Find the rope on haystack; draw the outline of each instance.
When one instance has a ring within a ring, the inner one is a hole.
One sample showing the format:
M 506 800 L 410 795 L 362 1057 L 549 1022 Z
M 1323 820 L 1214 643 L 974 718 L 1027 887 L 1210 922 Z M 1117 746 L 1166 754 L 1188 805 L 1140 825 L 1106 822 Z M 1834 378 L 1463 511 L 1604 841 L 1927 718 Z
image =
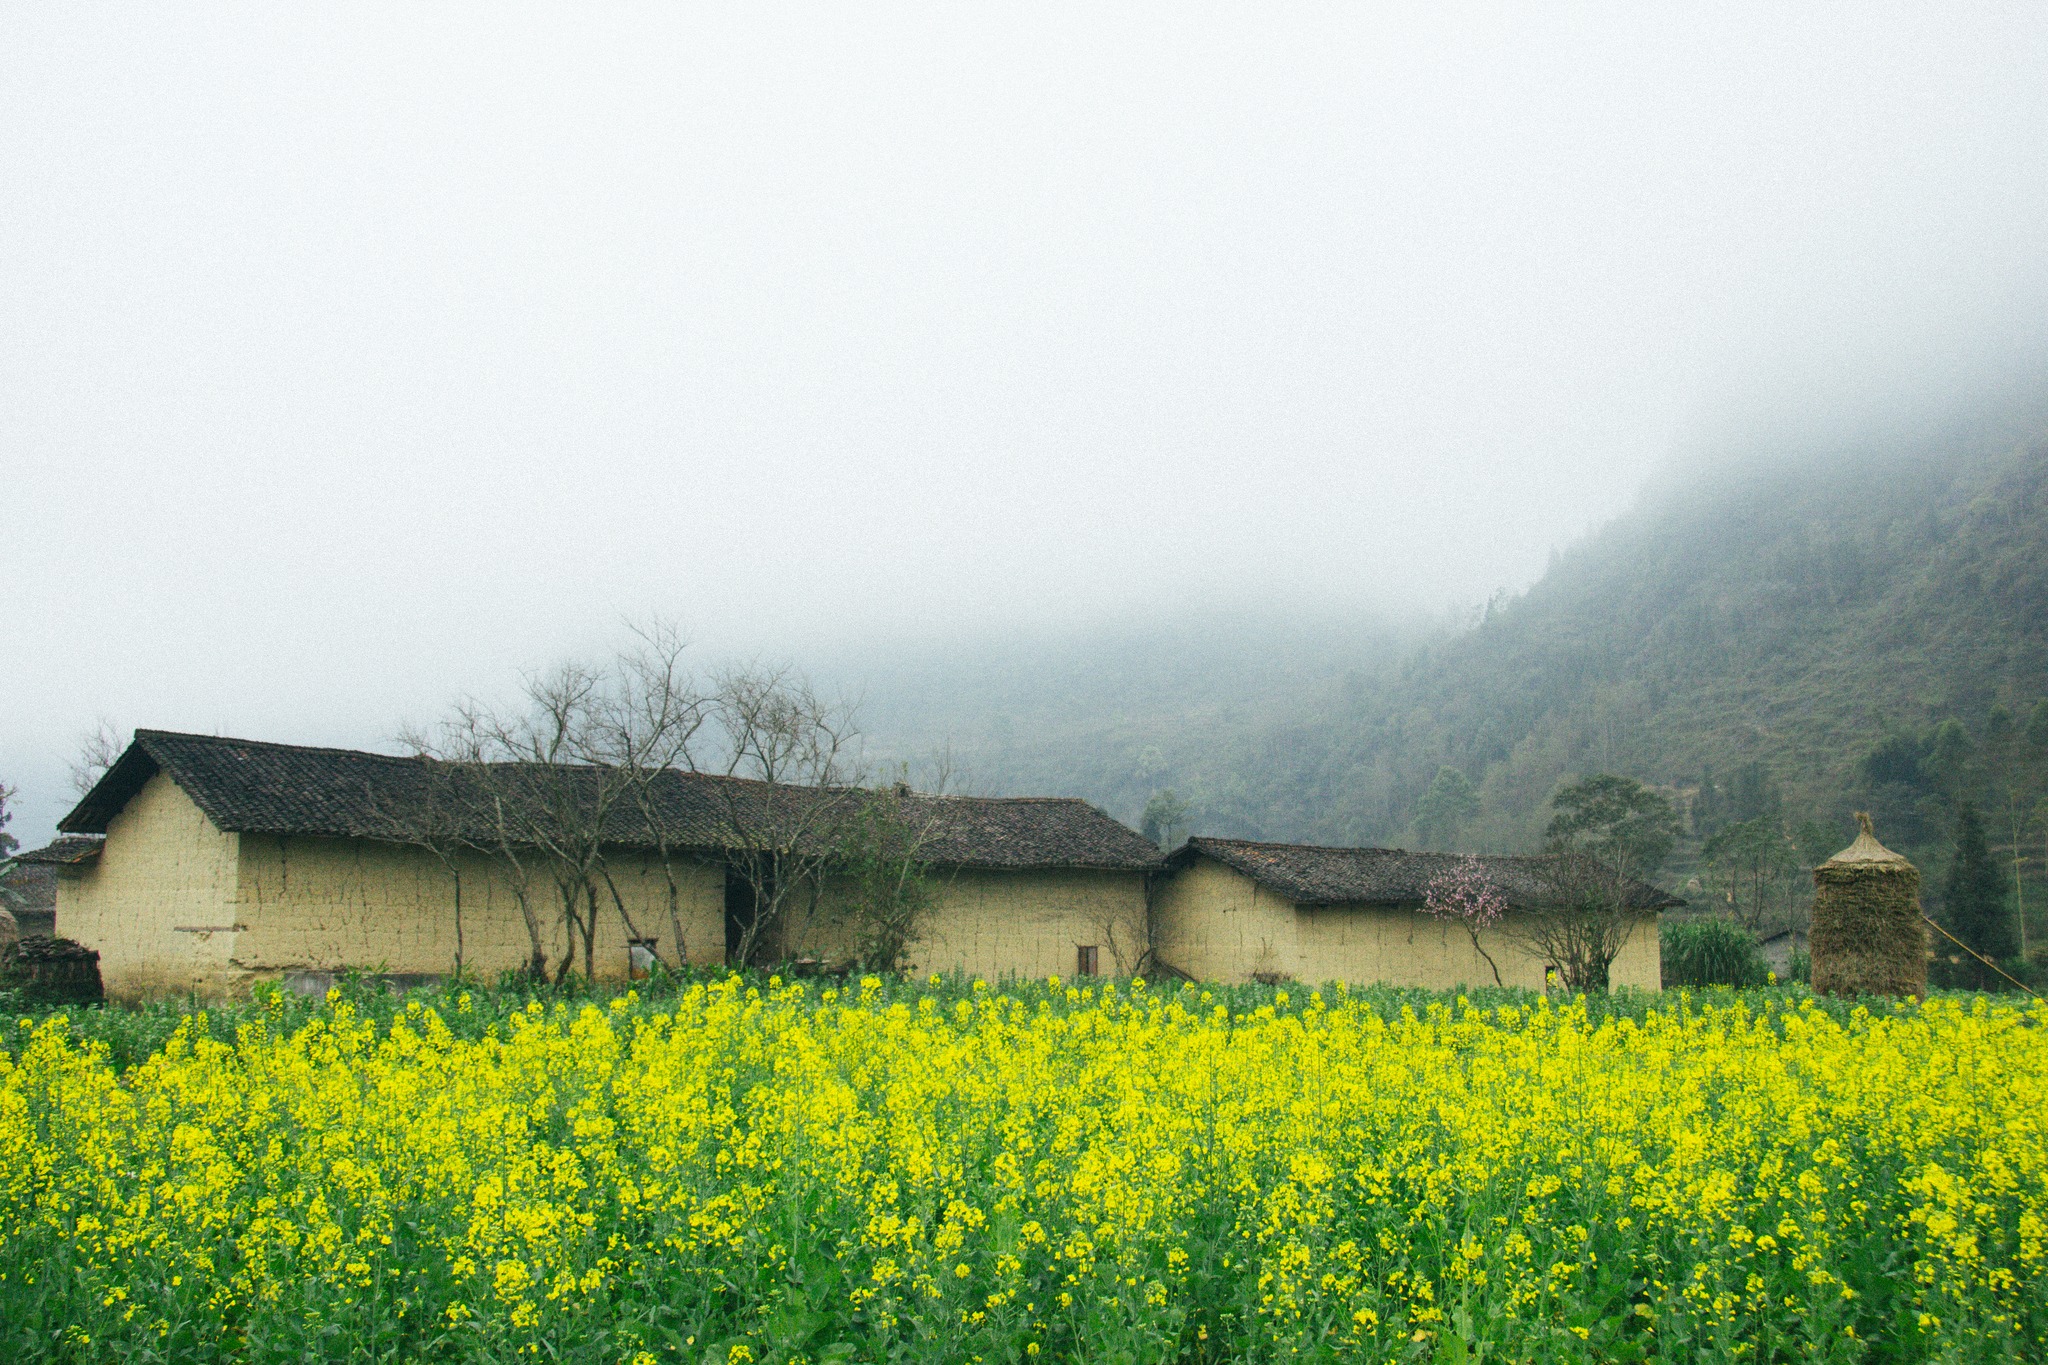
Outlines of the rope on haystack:
M 2033 994 L 2032 989 L 2006 972 L 1993 961 L 1965 943 L 1931 918 L 1923 914 L 1923 918 L 1928 925 L 1985 966 L 2023 992 Z

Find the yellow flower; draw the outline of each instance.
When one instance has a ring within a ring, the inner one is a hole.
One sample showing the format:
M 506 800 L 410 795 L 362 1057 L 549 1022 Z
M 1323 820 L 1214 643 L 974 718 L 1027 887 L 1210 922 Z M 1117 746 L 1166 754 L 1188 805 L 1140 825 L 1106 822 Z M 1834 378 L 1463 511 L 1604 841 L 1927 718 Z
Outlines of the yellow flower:
M 0 1314 L 32 1300 L 75 1323 L 62 1349 L 83 1359 L 161 1352 L 172 1322 L 238 1322 L 278 1340 L 303 1330 L 316 1302 L 354 1313 L 377 1285 L 401 1354 L 430 1330 L 516 1344 L 643 1362 L 630 1305 L 649 1294 L 716 1303 L 693 1333 L 729 1344 L 776 1322 L 772 1285 L 835 1283 L 817 1339 L 929 1332 L 933 1359 L 993 1358 L 991 1341 L 1088 1339 L 1105 1324 L 1224 1323 L 1214 1355 L 1285 1359 L 1326 1351 L 1328 1324 L 1449 1344 L 1454 1316 L 1490 1355 L 1522 1349 L 1535 1324 L 1569 1322 L 1609 1273 L 1641 1277 L 1649 1290 L 1635 1316 L 1699 1342 L 1810 1332 L 1814 1308 L 1880 1294 L 1986 1358 L 2032 1358 L 2048 1291 L 2048 1009 L 2022 999 L 1942 996 L 1909 1007 L 1735 994 L 1507 1004 L 1326 987 L 1293 1013 L 1288 990 L 980 982 L 959 1001 L 890 989 L 877 975 L 836 991 L 722 976 L 639 998 L 484 1000 L 486 1023 L 443 1018 L 421 1002 L 237 1007 L 185 1019 L 146 1057 L 101 1043 L 121 1016 L 32 1020 L 0 1042 L 0 1299 Z M 986 1281 L 951 1313 L 930 1309 L 978 1268 Z M 1872 1272 L 1885 1263 L 1914 1267 L 1903 1284 Z M 73 1282 L 27 1281 L 58 1264 Z

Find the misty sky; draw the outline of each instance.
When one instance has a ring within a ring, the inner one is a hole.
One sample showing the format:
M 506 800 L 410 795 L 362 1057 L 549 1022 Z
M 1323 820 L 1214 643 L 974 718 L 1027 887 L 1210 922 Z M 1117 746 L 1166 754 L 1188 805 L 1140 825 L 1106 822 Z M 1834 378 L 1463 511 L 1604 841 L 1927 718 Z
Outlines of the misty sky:
M 373 745 L 460 691 L 501 688 L 518 667 L 612 644 L 622 613 L 680 617 L 710 654 L 939 644 L 1186 610 L 1439 609 L 1532 581 L 1553 549 L 1621 510 L 1670 453 L 1748 393 L 1879 387 L 1998 349 L 2048 311 L 2048 15 L 2039 4 L 1646 7 L 1030 5 L 96 5 L 16 2 L 0 8 L 0 496 L 6 622 L 0 633 L 0 778 L 25 789 L 14 833 L 38 841 L 69 802 L 63 765 L 92 721 Z

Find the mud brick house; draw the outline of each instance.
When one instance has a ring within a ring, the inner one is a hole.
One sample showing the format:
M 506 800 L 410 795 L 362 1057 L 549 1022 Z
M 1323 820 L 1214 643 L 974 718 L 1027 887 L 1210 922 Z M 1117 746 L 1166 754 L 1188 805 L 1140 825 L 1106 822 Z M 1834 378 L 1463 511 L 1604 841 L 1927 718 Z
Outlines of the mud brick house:
M 1425 915 L 1421 908 L 1430 881 L 1462 860 L 1456 855 L 1194 838 L 1174 853 L 1153 905 L 1154 948 L 1159 960 L 1199 979 L 1242 980 L 1273 976 L 1308 981 L 1376 982 L 1438 989 L 1492 983 L 1493 973 L 1462 927 Z M 1637 884 L 1641 918 L 1611 968 L 1610 984 L 1656 990 L 1661 986 L 1658 912 L 1681 902 L 1646 884 Z M 1503 985 L 1543 988 L 1549 964 L 1529 954 L 1507 932 L 1482 932 L 1481 943 L 1499 968 Z M 1533 858 L 1491 857 L 1480 859 L 1508 900 L 1510 917 L 1541 893 Z
M 65 836 L 45 847 L 17 855 L 6 876 L 5 886 L 12 894 L 10 908 L 23 938 L 46 938 L 53 937 L 59 868 L 96 856 L 100 840 L 91 837 Z
M 354 968 L 398 976 L 439 976 L 459 964 L 487 979 L 528 963 L 532 942 L 514 874 L 475 829 L 427 842 L 418 833 L 448 819 L 436 806 L 448 769 L 415 758 L 143 730 L 62 824 L 67 837 L 29 857 L 56 876 L 56 932 L 97 951 L 109 995 L 236 994 L 257 980 L 316 976 Z M 933 900 L 906 958 L 911 970 L 1036 977 L 1163 971 L 1201 979 L 1377 982 L 1438 988 L 1491 982 L 1494 972 L 1460 928 L 1421 913 L 1428 882 L 1458 861 L 1453 855 L 1194 838 L 1167 859 L 1146 839 L 1079 799 L 975 798 L 897 794 L 895 808 L 915 826 Z M 652 778 L 646 811 L 610 834 L 603 856 L 608 907 L 598 918 L 591 964 L 597 977 L 627 977 L 637 963 L 728 965 L 747 941 L 754 961 L 847 962 L 854 944 L 827 877 L 808 900 L 788 900 L 770 936 L 747 933 L 760 891 L 740 870 L 760 850 L 747 831 L 801 822 L 806 805 L 846 794 L 666 770 Z M 1658 911 L 1679 901 L 1641 884 L 1639 922 L 1612 968 L 1613 985 L 1659 988 Z M 1481 940 L 1507 985 L 1543 987 L 1549 966 L 1496 930 Z M 1536 859 L 1483 859 L 1514 913 L 1540 895 Z M 550 963 L 570 949 L 551 887 L 527 881 Z
M 459 930 L 464 966 L 489 978 L 528 961 L 530 940 L 511 875 L 501 860 L 471 849 L 444 857 L 401 836 L 436 790 L 422 759 L 157 731 L 138 731 L 133 744 L 59 826 L 73 836 L 98 836 L 58 869 L 57 931 L 98 951 L 109 995 L 236 994 L 253 981 L 357 967 L 395 975 L 447 973 L 455 963 Z M 1164 866 L 1157 848 L 1081 800 L 908 796 L 922 835 L 918 858 L 932 868 L 935 903 L 909 963 L 916 971 L 961 971 L 984 976 L 1070 974 L 1092 959 L 1101 971 L 1135 970 L 1145 935 L 1147 881 Z M 628 976 L 633 954 L 628 918 L 643 931 L 642 948 L 669 963 L 724 964 L 734 917 L 735 812 L 824 798 L 818 791 L 670 771 L 659 775 L 655 806 L 671 856 L 665 867 L 644 830 L 625 830 L 604 861 L 622 912 L 599 917 L 594 964 L 598 977 Z M 791 924 L 774 951 L 831 958 L 847 946 L 825 921 Z M 566 950 L 559 915 L 547 915 L 551 961 Z M 681 880 L 678 915 L 669 915 L 669 869 Z

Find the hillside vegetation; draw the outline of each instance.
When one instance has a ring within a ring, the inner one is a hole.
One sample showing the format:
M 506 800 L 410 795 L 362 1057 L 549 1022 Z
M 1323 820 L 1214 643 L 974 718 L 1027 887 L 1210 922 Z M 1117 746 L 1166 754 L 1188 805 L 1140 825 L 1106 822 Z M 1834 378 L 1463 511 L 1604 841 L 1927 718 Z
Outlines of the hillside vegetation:
M 1726 825 L 1767 817 L 1795 862 L 1819 859 L 1851 838 L 1853 810 L 1873 809 L 1881 836 L 1924 862 L 1933 894 L 1956 797 L 1995 809 L 2011 776 L 2040 786 L 2020 735 L 2048 688 L 2048 420 L 2039 404 L 1908 438 L 1796 452 L 1669 481 L 1632 512 L 1558 557 L 1540 583 L 1463 629 L 1420 632 L 1375 623 L 1196 621 L 874 680 L 869 705 L 880 737 L 905 751 L 949 736 L 961 765 L 989 790 L 1078 792 L 1135 824 L 1154 795 L 1170 789 L 1188 803 L 1192 832 L 1277 839 L 1515 851 L 1535 843 L 1559 780 L 1585 771 L 1623 772 L 1667 788 L 1687 814 L 1690 837 L 1673 872 L 1691 880 L 1704 843 Z M 1432 821 L 1424 799 L 1438 781 L 1473 789 Z

